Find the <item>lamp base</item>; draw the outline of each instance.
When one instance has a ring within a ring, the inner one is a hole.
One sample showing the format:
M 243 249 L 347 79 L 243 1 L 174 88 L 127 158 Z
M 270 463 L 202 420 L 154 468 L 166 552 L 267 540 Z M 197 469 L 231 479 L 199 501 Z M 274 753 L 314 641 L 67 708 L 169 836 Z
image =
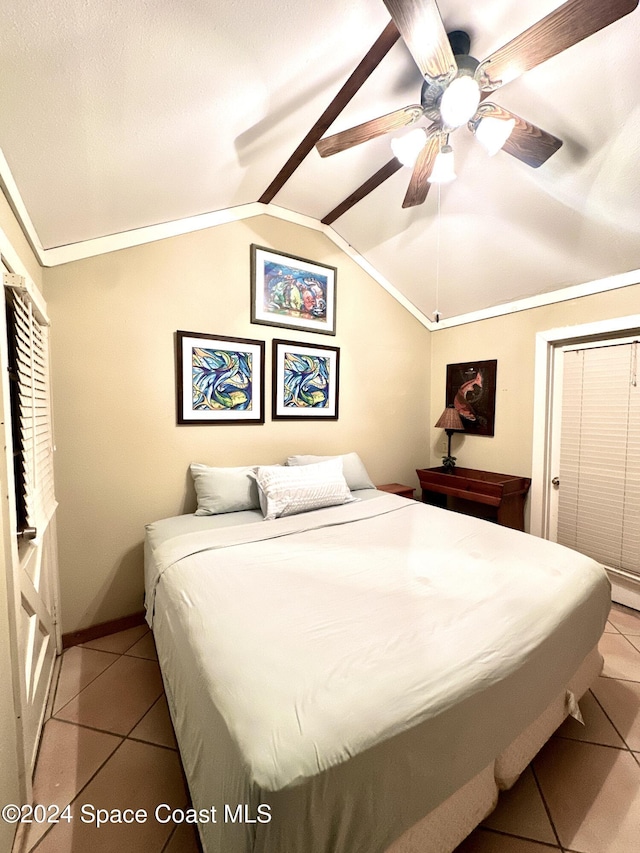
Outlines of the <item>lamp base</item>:
M 450 455 L 443 457 L 442 462 L 444 468 L 446 472 L 451 472 L 456 464 L 456 457 Z
M 456 462 L 456 457 L 451 456 L 451 441 L 454 430 L 449 429 L 445 429 L 448 439 L 448 446 L 447 455 L 443 459 L 443 467 L 445 468 L 445 472 L 451 472 L 455 466 Z

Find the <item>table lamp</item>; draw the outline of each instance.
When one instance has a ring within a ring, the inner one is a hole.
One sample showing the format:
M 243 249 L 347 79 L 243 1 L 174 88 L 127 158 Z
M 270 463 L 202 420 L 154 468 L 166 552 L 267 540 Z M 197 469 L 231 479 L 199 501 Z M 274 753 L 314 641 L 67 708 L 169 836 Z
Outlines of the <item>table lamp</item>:
M 456 458 L 451 456 L 451 438 L 453 433 L 457 431 L 464 431 L 464 427 L 457 411 L 452 404 L 446 407 L 434 427 L 444 429 L 448 437 L 448 445 L 447 456 L 443 458 L 443 466 L 447 472 L 451 472 L 455 466 Z

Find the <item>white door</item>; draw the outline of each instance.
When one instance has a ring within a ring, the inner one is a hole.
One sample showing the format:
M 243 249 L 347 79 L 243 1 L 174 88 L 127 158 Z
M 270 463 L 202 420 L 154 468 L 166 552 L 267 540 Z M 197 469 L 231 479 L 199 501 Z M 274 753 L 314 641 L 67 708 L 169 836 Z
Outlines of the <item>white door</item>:
M 5 452 L 2 462 L 2 479 L 8 486 L 9 500 L 3 503 L 3 528 L 12 541 L 11 565 L 6 567 L 8 586 L 13 599 L 12 628 L 12 651 L 17 694 L 15 698 L 22 737 L 22 787 L 27 802 L 31 796 L 31 781 L 56 654 L 61 650 L 59 631 L 56 623 L 57 595 L 57 546 L 55 532 L 55 499 L 53 491 L 53 449 L 48 358 L 48 326 L 42 303 L 34 289 L 26 290 L 23 277 L 10 273 L 3 261 L 3 275 L 5 299 L 0 340 L 3 382 L 1 393 L 1 402 Z
M 618 338 L 576 343 L 557 348 L 554 359 L 555 387 L 551 436 L 549 510 L 549 538 L 587 554 L 606 566 L 614 584 L 614 599 L 636 606 L 640 589 L 640 533 L 637 520 L 640 516 L 640 389 L 638 385 L 638 338 Z M 622 599 L 616 589 L 622 585 Z

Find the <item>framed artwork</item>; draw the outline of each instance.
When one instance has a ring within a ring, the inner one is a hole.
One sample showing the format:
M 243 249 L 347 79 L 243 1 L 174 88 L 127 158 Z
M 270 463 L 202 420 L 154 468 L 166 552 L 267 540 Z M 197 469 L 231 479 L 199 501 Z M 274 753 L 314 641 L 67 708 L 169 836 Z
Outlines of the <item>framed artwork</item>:
M 264 424 L 265 341 L 211 335 L 195 332 L 177 331 L 177 420 L 179 424 Z
M 446 406 L 453 405 L 462 419 L 465 433 L 488 436 L 494 436 L 496 385 L 497 359 L 447 365 L 446 392 Z
M 272 360 L 273 374 L 272 393 L 272 416 L 274 420 L 338 420 L 339 384 L 339 362 L 340 350 L 336 347 L 306 344 L 274 339 Z
M 336 288 L 337 268 L 314 262 L 251 244 L 251 322 L 254 323 L 332 335 L 336 334 Z

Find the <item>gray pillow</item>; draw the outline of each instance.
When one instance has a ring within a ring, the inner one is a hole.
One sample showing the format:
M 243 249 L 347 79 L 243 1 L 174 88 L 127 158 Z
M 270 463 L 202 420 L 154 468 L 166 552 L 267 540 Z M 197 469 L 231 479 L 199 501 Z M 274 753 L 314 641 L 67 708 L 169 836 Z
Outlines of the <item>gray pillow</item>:
M 256 466 L 233 467 L 225 468 L 210 467 L 197 463 L 191 463 L 190 470 L 193 478 L 197 499 L 197 505 L 196 516 L 212 515 L 260 508 L 257 486 L 255 479 Z
M 287 465 L 291 466 L 306 465 L 338 458 L 342 459 L 344 476 L 351 491 L 363 489 L 374 489 L 375 486 L 371 480 L 362 461 L 357 453 L 353 452 L 342 455 L 334 456 L 299 455 L 288 457 L 287 461 Z

